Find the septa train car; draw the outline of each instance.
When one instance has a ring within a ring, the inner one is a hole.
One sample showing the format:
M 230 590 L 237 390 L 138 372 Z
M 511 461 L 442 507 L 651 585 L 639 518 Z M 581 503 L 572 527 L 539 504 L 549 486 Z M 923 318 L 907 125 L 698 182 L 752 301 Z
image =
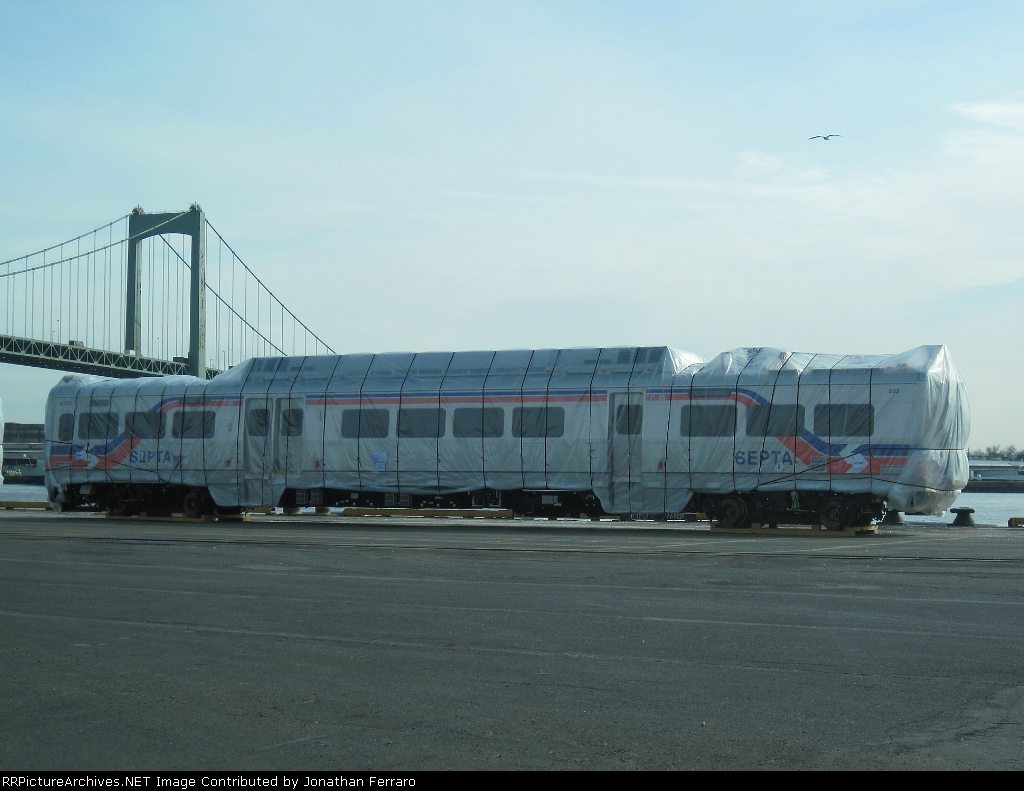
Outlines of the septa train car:
M 709 360 L 667 347 L 586 348 L 496 351 L 364 354 L 253 358 L 207 381 L 182 376 L 116 380 L 70 374 L 51 390 L 46 407 L 46 477 L 49 496 L 59 508 L 188 513 L 236 512 L 257 506 L 502 507 L 533 515 L 637 515 L 662 518 L 672 514 L 704 512 L 726 525 L 816 522 L 834 528 L 868 523 L 888 510 L 939 514 L 951 504 L 967 481 L 970 416 L 963 381 L 945 346 L 922 346 L 897 355 L 860 356 L 800 353 L 774 348 L 739 348 Z

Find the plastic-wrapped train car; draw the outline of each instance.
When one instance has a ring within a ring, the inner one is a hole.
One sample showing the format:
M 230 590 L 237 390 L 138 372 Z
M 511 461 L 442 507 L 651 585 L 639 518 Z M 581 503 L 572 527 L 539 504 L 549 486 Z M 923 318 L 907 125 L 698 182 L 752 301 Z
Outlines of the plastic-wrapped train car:
M 820 521 L 830 528 L 865 523 L 889 510 L 936 513 L 948 508 L 967 481 L 968 404 L 962 380 L 945 346 L 924 346 L 891 357 L 795 353 L 774 348 L 740 348 L 707 361 L 667 347 L 368 354 L 250 359 L 209 381 L 180 377 L 117 380 L 67 375 L 49 394 L 46 417 L 47 486 L 58 506 L 157 513 L 160 509 L 196 513 L 260 506 L 501 506 L 537 515 L 661 515 L 702 510 L 726 524 Z

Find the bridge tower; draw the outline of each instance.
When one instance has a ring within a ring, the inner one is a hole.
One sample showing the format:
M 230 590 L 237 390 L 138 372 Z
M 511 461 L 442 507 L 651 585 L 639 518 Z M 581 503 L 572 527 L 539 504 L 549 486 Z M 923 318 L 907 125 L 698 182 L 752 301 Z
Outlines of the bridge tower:
M 193 204 L 187 212 L 146 214 L 139 206 L 129 215 L 125 341 L 125 351 L 142 357 L 142 295 L 137 250 L 139 242 L 151 236 L 171 234 L 180 234 L 191 237 L 190 321 L 188 367 L 190 375 L 206 379 L 206 317 L 205 313 L 206 271 L 206 223 L 204 213 L 198 204 Z

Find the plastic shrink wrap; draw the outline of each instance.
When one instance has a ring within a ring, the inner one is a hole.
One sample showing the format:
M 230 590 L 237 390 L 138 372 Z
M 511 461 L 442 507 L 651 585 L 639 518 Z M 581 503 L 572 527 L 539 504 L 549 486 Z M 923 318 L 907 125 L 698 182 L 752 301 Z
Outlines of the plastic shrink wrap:
M 939 515 L 952 503 L 968 480 L 967 445 L 970 428 L 969 408 L 962 379 L 945 346 L 923 346 L 891 357 L 793 353 L 773 348 L 739 349 L 724 353 L 674 380 L 674 398 L 690 406 L 681 410 L 681 420 L 690 419 L 689 429 L 682 425 L 679 433 L 689 435 L 671 457 L 688 456 L 691 487 L 701 492 L 797 490 L 866 493 L 887 501 L 888 509 Z M 734 432 L 727 425 L 735 418 Z
M 967 480 L 968 407 L 962 381 L 945 347 L 926 346 L 893 356 L 848 356 L 794 353 L 772 348 L 734 349 L 705 363 L 695 355 L 666 347 L 377 354 L 253 359 L 206 382 L 188 377 L 117 380 L 68 375 L 52 390 L 47 407 L 47 482 L 59 486 L 93 483 L 164 483 L 207 488 L 218 505 L 277 505 L 286 489 L 438 494 L 487 490 L 594 492 L 608 513 L 671 513 L 685 510 L 693 495 L 753 491 L 833 491 L 870 494 L 903 511 L 935 513 L 947 508 Z

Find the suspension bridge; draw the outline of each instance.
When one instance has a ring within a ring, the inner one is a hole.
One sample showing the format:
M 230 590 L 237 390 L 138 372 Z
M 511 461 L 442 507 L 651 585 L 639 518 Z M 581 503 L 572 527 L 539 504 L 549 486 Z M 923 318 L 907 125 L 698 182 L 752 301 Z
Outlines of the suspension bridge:
M 122 378 L 182 374 L 208 378 L 252 356 L 332 354 L 333 350 L 277 298 L 210 223 L 199 205 L 180 212 L 147 213 L 140 209 L 72 239 L 0 263 L 0 362 Z

